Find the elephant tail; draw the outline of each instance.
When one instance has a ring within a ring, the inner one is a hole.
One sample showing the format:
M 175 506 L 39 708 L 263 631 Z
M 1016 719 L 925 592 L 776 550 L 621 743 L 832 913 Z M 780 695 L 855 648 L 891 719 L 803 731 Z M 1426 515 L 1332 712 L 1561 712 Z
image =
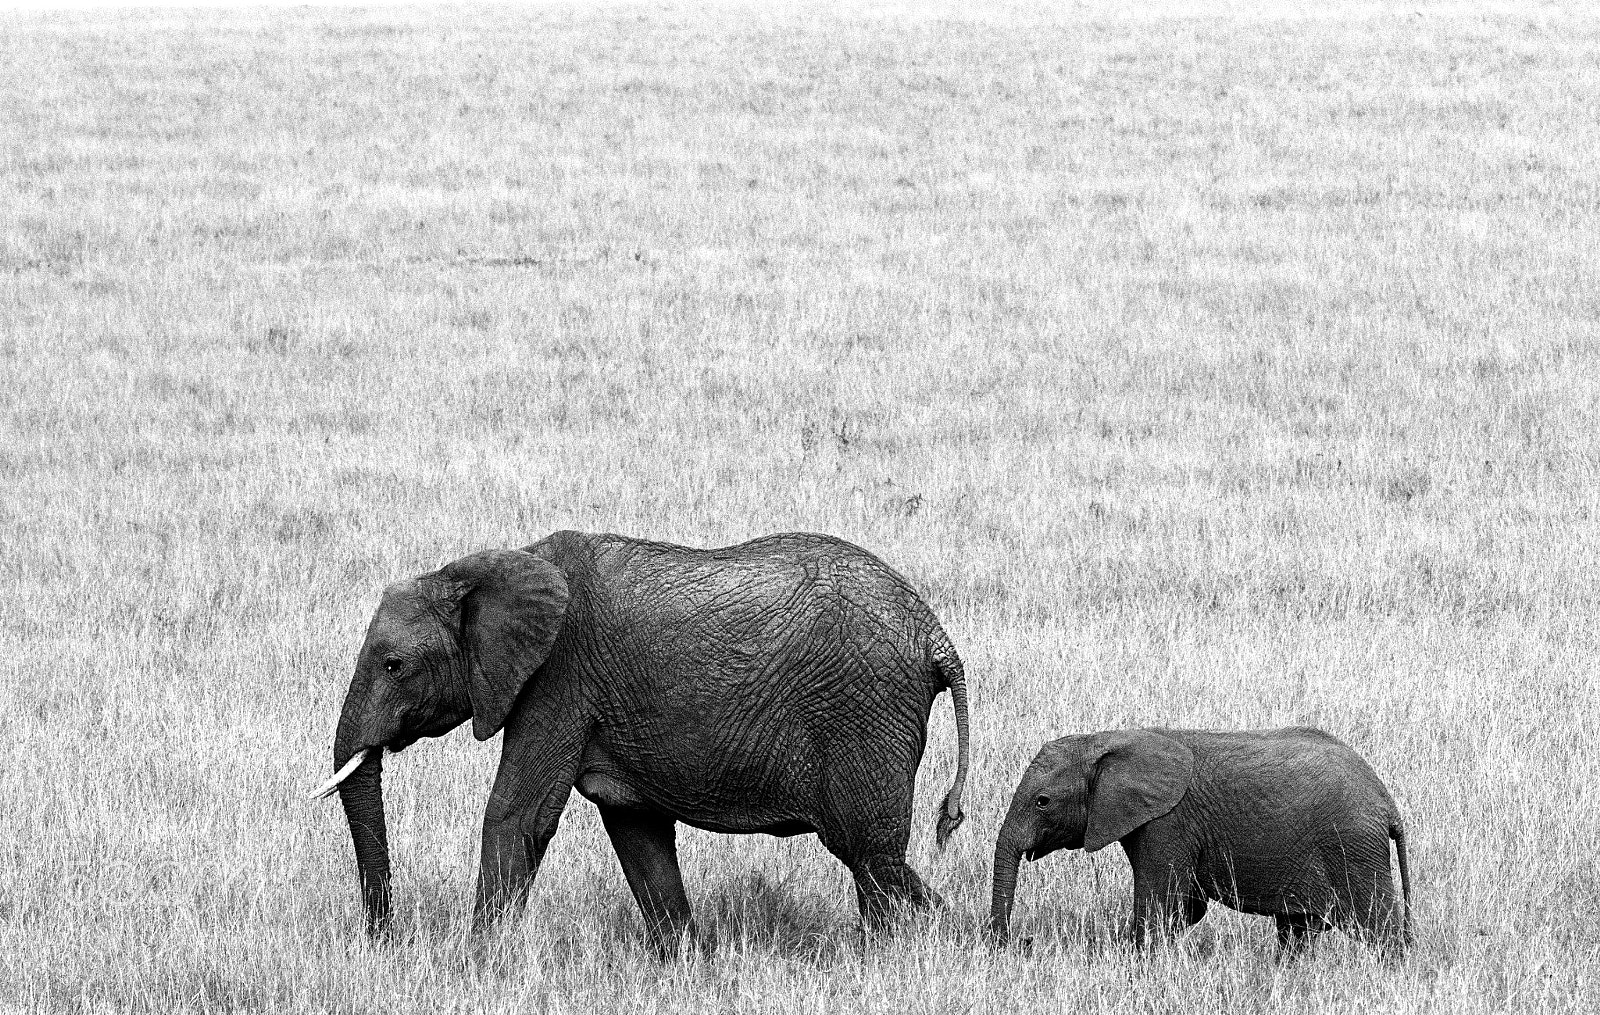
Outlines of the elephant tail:
M 1407 852 L 1407 840 L 1403 823 L 1397 818 L 1389 825 L 1389 836 L 1394 840 L 1404 909 L 1402 931 L 1404 941 L 1409 944 L 1413 936 L 1411 885 Z
M 951 645 L 946 641 L 935 653 L 935 663 L 944 686 L 950 690 L 954 712 L 958 743 L 957 767 L 952 786 L 939 805 L 935 833 L 936 843 L 941 849 L 965 818 L 961 805 L 969 764 L 969 733 L 967 692 L 962 664 Z

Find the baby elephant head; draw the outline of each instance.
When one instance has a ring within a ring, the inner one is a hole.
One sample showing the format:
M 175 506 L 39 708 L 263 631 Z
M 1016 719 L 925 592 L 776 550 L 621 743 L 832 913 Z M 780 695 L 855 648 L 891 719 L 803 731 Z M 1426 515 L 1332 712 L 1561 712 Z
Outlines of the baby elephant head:
M 501 729 L 520 691 L 547 657 L 564 620 L 569 591 L 562 571 L 541 557 L 521 550 L 490 550 L 464 557 L 441 569 L 386 588 L 362 645 L 337 727 L 333 756 L 336 774 L 314 792 L 313 796 L 339 791 L 354 839 L 370 929 L 378 929 L 388 915 L 388 859 L 381 785 L 382 750 L 400 750 L 422 737 L 442 736 L 471 717 L 476 738 L 488 739 Z
M 1005 943 L 1020 859 L 1036 860 L 1057 850 L 1083 848 L 1092 853 L 1173 809 L 1185 795 L 1194 771 L 1193 752 L 1177 740 L 1149 730 L 1130 730 L 1071 736 L 1045 744 L 1024 772 L 996 841 L 990 931 L 996 942 Z

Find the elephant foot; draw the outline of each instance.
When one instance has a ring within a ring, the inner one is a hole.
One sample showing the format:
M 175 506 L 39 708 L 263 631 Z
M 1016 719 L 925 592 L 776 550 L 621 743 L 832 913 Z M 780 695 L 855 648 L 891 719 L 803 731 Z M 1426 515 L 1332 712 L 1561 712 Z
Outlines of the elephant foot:
M 386 913 L 380 918 L 369 918 L 365 924 L 365 934 L 367 939 L 374 943 L 388 943 L 396 937 L 394 922 L 390 914 Z
M 659 964 L 675 963 L 698 957 L 706 957 L 712 946 L 700 932 L 694 922 L 691 920 L 674 933 L 669 927 L 648 934 L 648 949 Z

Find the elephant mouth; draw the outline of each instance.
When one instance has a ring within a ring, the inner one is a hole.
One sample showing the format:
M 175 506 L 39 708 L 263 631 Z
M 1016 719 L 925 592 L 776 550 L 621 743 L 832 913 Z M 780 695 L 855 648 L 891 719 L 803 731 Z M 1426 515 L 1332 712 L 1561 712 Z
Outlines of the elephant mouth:
M 384 752 L 396 753 L 416 741 L 417 737 L 411 737 L 386 745 L 366 745 L 355 750 L 341 768 L 333 775 L 306 794 L 306 799 L 312 801 L 324 799 L 330 796 L 370 758 L 380 758 Z
M 340 770 L 308 793 L 306 799 L 311 801 L 323 799 L 333 794 L 337 789 L 369 756 L 371 749 L 361 749 L 354 753 Z

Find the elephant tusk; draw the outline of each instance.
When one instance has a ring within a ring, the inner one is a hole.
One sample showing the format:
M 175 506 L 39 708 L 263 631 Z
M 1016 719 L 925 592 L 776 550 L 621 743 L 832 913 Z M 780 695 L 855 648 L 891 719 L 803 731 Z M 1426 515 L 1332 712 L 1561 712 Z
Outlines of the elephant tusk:
M 367 757 L 372 748 L 366 748 L 353 755 L 340 770 L 325 782 L 313 789 L 307 796 L 306 800 L 317 800 L 331 795 L 344 780 L 348 778 Z

